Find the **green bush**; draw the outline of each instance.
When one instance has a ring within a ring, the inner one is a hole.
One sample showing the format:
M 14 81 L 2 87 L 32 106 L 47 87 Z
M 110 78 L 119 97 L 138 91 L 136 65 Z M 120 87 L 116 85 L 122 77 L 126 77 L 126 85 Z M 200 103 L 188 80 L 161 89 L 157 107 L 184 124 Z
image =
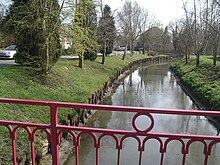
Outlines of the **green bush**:
M 220 110 L 220 76 L 219 78 L 220 72 L 220 62 L 218 62 L 216 67 L 212 67 L 212 60 L 208 58 L 211 58 L 209 57 L 202 57 L 201 59 L 201 63 L 199 67 L 196 67 L 196 63 L 195 58 L 190 59 L 189 63 L 185 63 L 184 59 L 178 61 L 173 64 L 172 63 L 171 69 L 180 77 L 182 82 L 188 87 L 190 88 L 195 95 L 209 107 L 206 108 L 210 108 L 212 110 Z

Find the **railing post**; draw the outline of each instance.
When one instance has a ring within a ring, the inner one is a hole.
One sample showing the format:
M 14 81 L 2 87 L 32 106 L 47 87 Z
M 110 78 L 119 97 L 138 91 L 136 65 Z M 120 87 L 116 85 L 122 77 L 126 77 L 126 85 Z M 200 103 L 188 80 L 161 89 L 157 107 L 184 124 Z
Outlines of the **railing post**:
M 55 165 L 59 165 L 59 144 L 57 128 L 58 122 L 58 111 L 57 106 L 53 105 L 51 105 L 50 108 L 50 114 L 51 130 L 51 144 L 52 160 L 52 164 Z
M 17 165 L 17 161 L 16 150 L 16 144 L 15 137 L 13 137 L 12 142 L 12 153 L 13 165 Z

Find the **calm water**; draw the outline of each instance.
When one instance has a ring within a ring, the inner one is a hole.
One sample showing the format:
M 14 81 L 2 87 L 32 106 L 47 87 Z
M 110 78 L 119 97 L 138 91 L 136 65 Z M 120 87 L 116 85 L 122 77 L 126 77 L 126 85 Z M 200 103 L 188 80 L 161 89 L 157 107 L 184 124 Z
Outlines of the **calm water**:
M 130 72 L 130 74 L 123 80 L 113 93 L 113 95 L 105 99 L 102 104 L 115 105 L 120 105 L 142 107 L 167 108 L 188 109 L 196 109 L 196 107 L 190 99 L 182 90 L 178 85 L 175 79 L 168 70 L 169 64 L 163 64 L 162 65 L 142 66 L 135 70 Z M 162 132 L 191 134 L 216 135 L 216 129 L 203 117 L 178 116 L 172 115 L 154 115 L 155 125 L 152 132 Z M 107 112 L 97 112 L 89 124 L 92 127 L 120 129 L 132 130 L 131 119 L 134 115 L 133 113 Z M 115 149 L 115 141 L 110 137 L 103 140 L 100 152 L 100 165 L 116 165 L 117 153 Z M 134 165 L 138 164 L 138 156 L 137 143 L 132 139 L 127 139 L 125 142 L 121 157 L 122 157 L 121 165 Z M 91 138 L 85 137 L 81 144 L 79 153 L 80 157 L 80 165 L 95 165 L 95 152 Z M 146 144 L 146 150 L 143 155 L 143 164 L 155 165 L 159 165 L 160 155 L 158 142 L 152 140 Z M 182 160 L 181 147 L 180 143 L 176 142 L 170 143 L 164 159 L 164 165 L 180 165 Z M 203 165 L 203 146 L 199 143 L 194 143 L 190 149 L 190 154 L 187 156 L 186 165 Z M 215 146 L 212 151 L 212 155 L 209 159 L 209 165 L 219 165 L 220 159 L 220 146 Z M 137 123 L 139 127 L 142 127 L 146 121 L 144 119 L 140 118 Z M 74 156 L 67 161 L 66 165 L 71 165 L 75 164 Z

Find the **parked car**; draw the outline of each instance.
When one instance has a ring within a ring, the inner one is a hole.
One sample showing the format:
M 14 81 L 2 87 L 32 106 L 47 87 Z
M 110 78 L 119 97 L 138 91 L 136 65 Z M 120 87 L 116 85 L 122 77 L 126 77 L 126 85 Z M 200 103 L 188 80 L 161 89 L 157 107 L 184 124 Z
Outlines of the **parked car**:
M 11 45 L 7 47 L 3 50 L 0 50 L 0 58 L 13 59 L 15 54 L 16 54 L 16 45 Z

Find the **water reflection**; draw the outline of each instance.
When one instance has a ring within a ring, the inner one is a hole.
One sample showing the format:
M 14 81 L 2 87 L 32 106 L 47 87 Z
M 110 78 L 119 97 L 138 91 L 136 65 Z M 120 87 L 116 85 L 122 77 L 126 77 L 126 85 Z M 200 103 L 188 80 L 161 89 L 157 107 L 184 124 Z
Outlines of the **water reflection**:
M 189 109 L 192 103 L 175 81 L 175 79 L 171 73 L 167 70 L 168 68 L 163 65 L 155 65 L 157 66 L 145 67 L 143 66 L 137 70 L 136 70 L 126 78 L 125 78 L 123 83 L 118 87 L 111 99 L 113 105 L 123 105 L 143 107 L 171 108 Z
M 174 77 L 168 70 L 169 64 L 162 64 L 164 65 L 143 66 L 131 72 L 123 81 L 113 93 L 113 95 L 103 101 L 102 104 L 143 107 L 165 108 L 188 109 L 196 109 L 195 104 L 190 99 L 182 90 L 178 85 Z M 198 118 L 189 116 L 161 115 L 154 115 L 155 125 L 152 132 L 163 132 L 187 134 L 195 134 L 216 135 L 216 130 L 207 121 L 204 117 Z M 131 120 L 134 115 L 133 113 L 113 112 L 97 112 L 89 124 L 94 127 L 104 128 L 132 130 Z M 117 154 L 115 148 L 115 142 L 112 138 L 108 137 L 104 139 L 100 152 L 100 165 L 116 165 Z M 129 138 L 124 143 L 122 155 L 122 165 L 133 165 L 137 164 L 139 158 L 137 146 L 135 139 Z M 160 149 L 159 143 L 155 140 L 151 140 L 145 144 L 145 150 L 143 154 L 143 164 L 150 164 L 154 165 L 159 164 L 160 158 L 159 147 Z M 168 145 L 168 149 L 163 161 L 165 165 L 177 165 L 182 164 L 181 144 L 177 140 Z M 81 144 L 80 153 L 82 155 L 80 158 L 80 165 L 91 165 L 95 164 L 95 152 L 92 141 L 89 144 L 86 140 Z M 203 145 L 195 143 L 190 147 L 190 155 L 187 156 L 186 165 L 199 165 L 203 164 Z M 217 165 L 220 161 L 220 150 L 218 146 L 214 146 L 213 154 L 210 158 L 209 163 L 211 165 Z M 72 157 L 67 164 L 74 164 L 74 157 Z M 144 121 L 140 119 L 140 126 L 144 127 Z

